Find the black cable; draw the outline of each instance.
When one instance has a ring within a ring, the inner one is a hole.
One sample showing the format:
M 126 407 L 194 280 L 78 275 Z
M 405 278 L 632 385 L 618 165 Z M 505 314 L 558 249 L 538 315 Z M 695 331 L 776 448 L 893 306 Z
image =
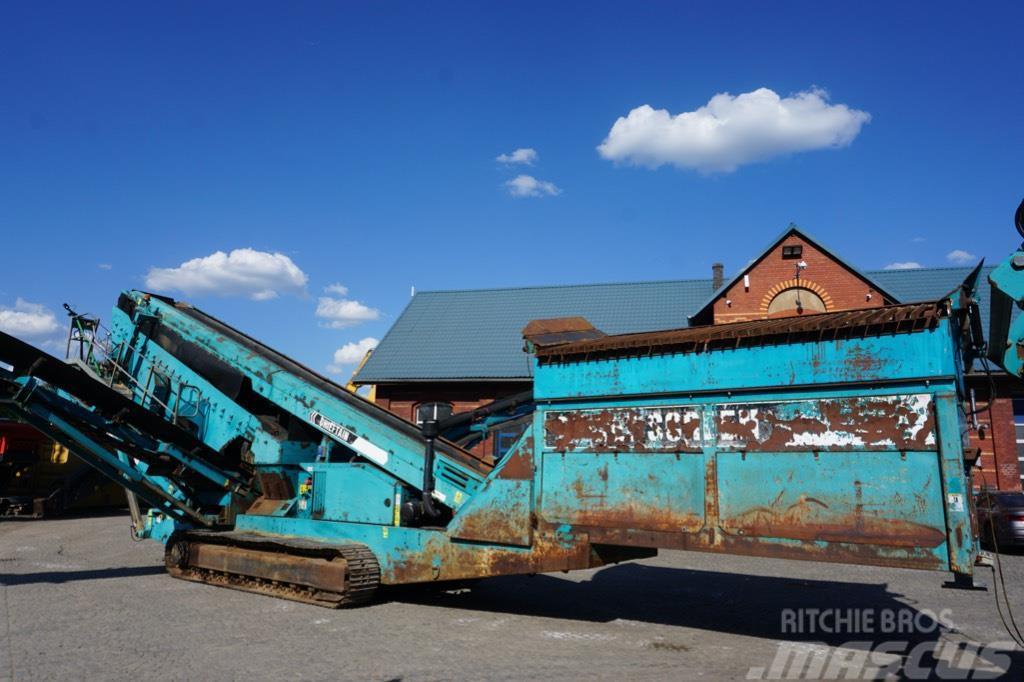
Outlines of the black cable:
M 1024 200 L 1022 200 L 1015 213 L 1014 223 L 1019 234 L 1024 238 Z
M 989 527 L 994 555 L 997 563 L 990 565 L 993 575 L 993 590 L 997 611 L 1004 629 L 1017 646 L 1024 648 L 1024 638 L 1020 638 L 1020 632 L 1013 618 L 1012 612 L 1009 607 L 1009 602 L 1006 596 L 1006 589 L 1001 566 L 997 541 L 994 527 L 990 521 Z M 999 597 L 1000 591 L 1000 585 L 1007 606 L 1010 623 L 1007 622 L 1007 617 L 1003 612 Z M 983 470 L 981 473 L 983 484 L 988 485 Z

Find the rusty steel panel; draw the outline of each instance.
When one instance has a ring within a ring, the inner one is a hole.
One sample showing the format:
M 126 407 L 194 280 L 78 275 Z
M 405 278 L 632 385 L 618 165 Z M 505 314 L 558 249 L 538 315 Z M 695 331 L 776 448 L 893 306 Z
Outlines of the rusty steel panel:
M 545 413 L 545 449 L 561 452 L 574 451 L 599 452 L 698 452 L 701 446 L 701 409 L 696 406 L 660 406 L 557 411 Z
M 717 447 L 755 451 L 838 450 L 937 450 L 935 420 L 931 396 L 927 394 L 863 397 L 716 405 Z
M 534 439 L 531 426 L 522 439 L 499 465 L 499 470 L 478 489 L 468 503 L 461 507 L 448 528 L 449 535 L 457 539 L 527 547 L 531 544 L 533 533 L 533 519 Z
M 189 549 L 188 567 L 206 569 L 233 575 L 246 576 L 336 591 L 343 590 L 346 583 L 347 561 L 342 558 L 327 559 L 323 558 L 300 556 L 204 543 L 193 543 Z
M 532 480 L 494 478 L 487 481 L 484 486 L 454 520 L 449 528 L 449 535 L 453 538 L 506 545 L 530 546 L 532 537 L 531 514 Z
M 567 317 L 565 318 L 543 319 L 532 320 L 523 330 L 523 338 L 537 347 L 545 346 L 604 337 L 604 333 L 596 329 L 583 317 Z
M 576 570 L 601 566 L 606 562 L 599 553 L 593 551 L 585 537 L 568 536 L 562 533 L 536 533 L 530 548 L 505 547 L 485 544 L 449 542 L 442 534 L 432 534 L 420 545 L 391 552 L 382 565 L 381 580 L 383 584 L 403 584 L 436 581 L 455 580 L 518 574 Z
M 819 456 L 806 451 L 789 453 L 760 452 L 756 453 L 718 453 L 720 527 L 726 534 L 745 537 L 860 544 L 878 547 L 931 549 L 941 547 L 946 540 L 941 477 L 937 456 L 930 452 L 833 452 Z
M 541 363 L 641 354 L 702 352 L 707 350 L 746 347 L 769 343 L 792 343 L 802 341 L 825 341 L 862 336 L 911 332 L 934 328 L 939 320 L 949 315 L 948 301 L 895 305 L 885 307 L 705 326 L 663 331 L 623 334 L 535 348 L 535 355 Z
M 531 430 L 525 437 L 520 445 L 507 455 L 496 477 L 500 479 L 511 480 L 532 480 L 534 476 L 534 438 Z
M 705 462 L 702 454 L 688 453 L 665 454 L 629 453 L 599 455 L 588 453 L 543 453 L 541 478 L 544 482 L 539 515 L 546 523 L 564 523 L 583 528 L 609 528 L 692 533 L 701 530 L 705 520 Z

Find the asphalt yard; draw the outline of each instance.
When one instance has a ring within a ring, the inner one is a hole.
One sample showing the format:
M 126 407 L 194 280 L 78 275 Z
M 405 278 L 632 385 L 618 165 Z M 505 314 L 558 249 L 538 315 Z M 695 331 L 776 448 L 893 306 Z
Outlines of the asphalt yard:
M 417 587 L 385 590 L 378 602 L 363 608 L 336 611 L 173 579 L 164 573 L 161 546 L 130 539 L 126 515 L 35 521 L 0 520 L 0 679 L 99 679 L 264 680 L 285 678 L 382 680 L 495 679 L 785 679 L 802 678 L 1022 679 L 1024 656 L 1012 647 L 997 613 L 993 592 L 943 589 L 944 573 L 673 552 L 652 559 L 568 574 L 506 577 L 484 580 L 458 590 Z M 1007 595 L 1019 621 L 1024 622 L 1024 555 L 1002 556 Z

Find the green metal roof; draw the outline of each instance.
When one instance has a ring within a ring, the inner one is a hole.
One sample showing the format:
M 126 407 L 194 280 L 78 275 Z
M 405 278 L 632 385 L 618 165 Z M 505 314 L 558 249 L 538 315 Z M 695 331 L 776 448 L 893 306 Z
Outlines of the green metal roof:
M 530 378 L 529 356 L 522 350 L 521 331 L 530 320 L 571 316 L 584 316 L 597 328 L 609 334 L 688 327 L 688 318 L 705 304 L 712 292 L 711 279 L 429 292 L 417 293 L 370 357 L 356 379 L 361 383 L 380 383 L 400 381 L 525 380 Z M 972 267 L 868 271 L 861 274 L 900 302 L 936 300 L 954 290 L 972 271 Z M 989 286 L 986 278 L 992 267 L 986 267 L 980 279 L 979 297 L 985 330 L 988 326 Z

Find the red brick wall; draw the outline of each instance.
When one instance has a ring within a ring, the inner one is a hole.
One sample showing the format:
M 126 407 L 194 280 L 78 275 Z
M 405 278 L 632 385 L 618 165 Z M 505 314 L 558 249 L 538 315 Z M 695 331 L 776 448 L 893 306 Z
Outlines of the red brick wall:
M 987 379 L 971 380 L 968 385 L 974 387 L 978 411 L 977 418 L 981 433 L 970 430 L 970 448 L 980 450 L 980 470 L 974 469 L 973 481 L 975 488 L 996 487 L 1001 490 L 1020 490 L 1021 486 L 1012 401 L 1010 386 L 997 384 L 995 399 L 989 405 L 989 388 Z
M 812 290 L 822 298 L 828 311 L 882 306 L 885 302 L 882 296 L 860 277 L 837 262 L 829 255 L 797 235 L 791 235 L 783 240 L 748 271 L 750 285 L 747 289 L 742 278 L 714 303 L 714 320 L 716 324 L 766 318 L 769 304 L 774 295 L 796 284 L 794 277 L 797 263 L 803 260 L 808 266 L 800 274 L 800 287 Z M 802 245 L 802 255 L 798 258 L 782 258 L 783 246 Z
M 526 390 L 530 384 L 526 382 L 411 382 L 406 384 L 386 385 L 377 385 L 375 402 L 401 417 L 414 423 L 416 407 L 422 403 L 443 402 L 452 403 L 454 413 L 469 411 L 483 406 L 497 399 L 503 398 Z M 473 452 L 482 456 L 493 456 L 493 448 L 491 439 L 487 439 L 472 448 Z

